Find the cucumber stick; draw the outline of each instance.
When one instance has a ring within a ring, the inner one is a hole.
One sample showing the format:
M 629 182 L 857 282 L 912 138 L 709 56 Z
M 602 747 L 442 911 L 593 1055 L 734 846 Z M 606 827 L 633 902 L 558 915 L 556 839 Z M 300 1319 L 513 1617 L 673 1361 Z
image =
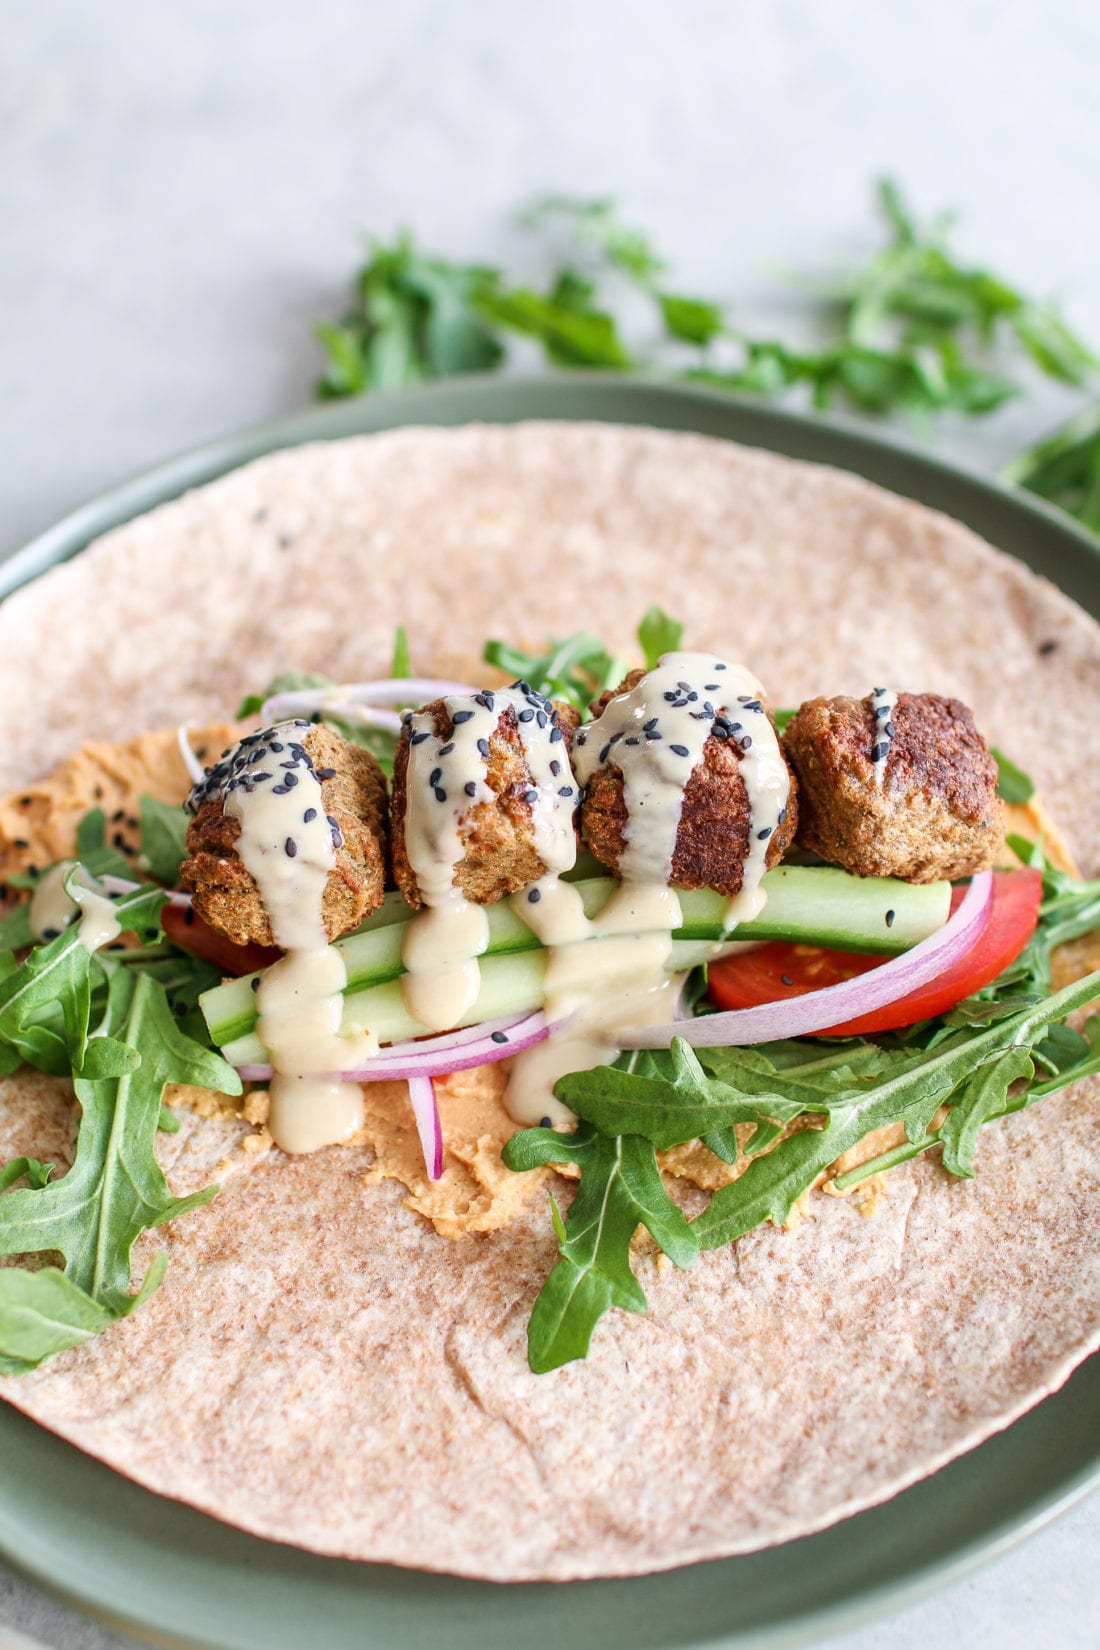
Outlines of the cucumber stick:
M 780 940 L 889 955 L 907 950 L 941 926 L 950 911 L 950 885 L 944 882 L 916 885 L 885 879 L 855 877 L 834 867 L 781 866 L 766 874 L 763 884 L 768 900 L 757 918 L 728 932 L 724 926 L 728 902 L 711 889 L 680 893 L 682 925 L 676 932 L 671 968 L 679 971 L 709 959 L 717 942 Z M 400 985 L 406 920 L 411 914 L 397 895 L 387 895 L 383 907 L 358 931 L 335 942 L 347 969 L 345 1022 L 350 1026 L 369 1025 L 382 1042 L 419 1035 L 425 1030 L 404 1009 Z M 489 948 L 481 963 L 482 988 L 468 1023 L 540 1007 L 545 951 L 506 900 L 489 909 Z M 235 1064 L 260 1063 L 265 1054 L 253 1031 L 256 1015 L 253 975 L 227 981 L 199 998 L 213 1040 Z M 618 884 L 604 876 L 577 882 L 587 916 L 597 916 Z

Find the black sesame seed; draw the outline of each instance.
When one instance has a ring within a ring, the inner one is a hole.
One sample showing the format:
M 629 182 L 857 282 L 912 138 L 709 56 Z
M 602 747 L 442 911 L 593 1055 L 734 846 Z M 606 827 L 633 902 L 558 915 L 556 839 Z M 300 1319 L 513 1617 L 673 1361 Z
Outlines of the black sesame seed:
M 599 755 L 599 761 L 601 765 L 606 763 L 610 754 L 611 746 L 610 742 L 604 746 Z
M 491 1034 L 491 1040 L 498 1044 L 507 1044 L 509 1040 L 506 1033 L 498 1030 Z
M 772 833 L 772 827 L 761 828 L 757 833 L 757 840 L 766 840 Z
M 550 1116 L 545 1116 L 540 1121 L 540 1127 L 544 1128 L 548 1128 L 552 1127 L 552 1122 Z
M 410 742 L 413 745 L 418 745 L 427 739 L 430 735 L 425 731 L 420 731 L 412 734 Z
M 667 691 L 663 696 L 666 701 L 670 703 L 674 703 L 680 695 L 675 691 Z
M 730 733 L 729 726 L 716 719 L 712 729 L 713 735 L 721 740 L 728 740 Z
M 895 728 L 892 722 L 888 721 L 885 725 L 885 732 L 888 738 L 893 738 L 895 734 Z
M 326 820 L 334 832 L 340 831 L 339 821 L 333 816 L 326 814 Z
M 659 731 L 653 730 L 654 731 L 647 732 L 645 736 L 647 741 L 659 741 L 663 737 Z
M 42 930 L 42 938 L 47 941 L 52 940 L 58 937 L 61 931 L 55 927 L 49 927 Z
M 896 917 L 896 913 L 894 909 L 889 909 L 885 915 L 885 923 L 888 928 L 892 928 Z
M 538 800 L 538 793 L 537 789 L 529 788 L 524 793 L 523 799 L 528 803 L 534 805 Z
M 689 754 L 689 748 L 681 744 L 672 744 L 668 747 L 674 754 L 686 758 Z
M 784 986 L 790 987 L 794 984 L 792 977 L 786 974 L 781 974 L 780 976 L 781 982 Z
M 154 940 L 157 936 L 160 930 L 155 926 L 150 926 L 145 928 L 144 933 L 147 940 Z
M 785 804 L 784 807 L 780 810 L 777 821 L 780 826 L 784 823 L 787 817 L 787 807 Z
M 279 795 L 284 795 L 289 794 L 289 786 L 285 783 L 281 785 L 276 785 L 272 787 L 272 794 Z M 254 787 L 245 787 L 247 792 L 251 793 Z
M 1048 656 L 1056 651 L 1058 644 L 1056 640 L 1048 639 L 1039 644 L 1037 651 L 1040 656 Z
M 320 781 L 329 780 L 336 777 L 336 770 L 332 768 L 323 768 L 316 770 L 316 776 Z
M 659 719 L 655 716 L 643 725 L 643 731 L 648 732 L 656 727 L 658 720 Z
M 298 782 L 298 775 L 288 772 L 285 776 L 284 784 L 288 790 L 297 786 Z
M 463 724 L 473 718 L 474 712 L 471 710 L 463 710 L 454 713 L 452 717 L 452 725 L 457 726 Z
M 715 671 L 724 671 L 728 668 L 727 665 L 721 662 L 716 662 L 713 667 Z
M 442 747 L 439 752 L 439 756 L 442 757 L 449 755 L 454 751 L 455 745 L 453 741 L 450 741 Z
M 641 742 L 640 738 L 636 736 L 626 738 L 625 742 L 627 746 L 638 746 Z
M 564 798 L 572 797 L 573 791 L 571 786 L 566 785 L 559 788 L 558 795 Z
M 549 770 L 552 776 L 557 777 L 561 771 L 561 763 L 555 759 L 552 759 L 549 764 Z
M 551 743 L 559 742 L 563 736 L 560 727 L 556 726 L 551 727 L 550 736 Z M 585 740 L 584 736 L 581 736 L 579 742 L 583 744 Z
M 125 848 L 125 838 L 121 832 L 115 832 L 112 837 L 112 841 L 115 846 L 121 849 Z
M 438 766 L 434 768 L 429 776 L 429 786 L 433 787 L 437 787 L 442 777 L 442 768 Z
M 476 781 L 470 781 L 464 785 L 464 791 L 467 796 L 472 798 L 476 796 L 477 792 L 477 785 Z
M 308 808 L 303 815 L 303 823 L 308 824 L 313 822 L 317 817 L 317 810 L 314 808 Z
M 741 739 L 741 747 L 743 751 L 747 751 L 752 745 L 752 737 L 747 735 Z
M 886 756 L 888 751 L 888 742 L 878 742 L 872 748 L 871 756 L 872 762 L 878 762 Z
M 125 816 L 125 811 L 123 808 L 119 808 L 111 816 L 112 823 L 117 823 L 123 820 Z
M 272 741 L 269 746 L 270 751 L 274 753 L 281 753 L 285 747 L 283 743 L 278 741 Z
M 260 978 L 257 976 L 250 981 L 250 987 L 253 992 L 258 991 L 260 984 Z
M 479 753 L 483 758 L 488 759 L 490 755 L 490 751 L 489 740 L 482 738 L 477 741 L 477 749 Z
M 532 904 L 536 904 L 540 901 L 541 893 L 539 889 L 533 887 L 528 894 L 528 901 Z
M 288 837 L 285 842 L 285 850 L 287 857 L 294 858 L 297 854 L 297 845 L 295 841 L 292 837 Z
M 195 920 L 195 913 L 190 904 L 185 910 L 183 919 L 186 926 L 191 926 Z
M 535 710 L 528 708 L 518 713 L 517 720 L 521 723 L 528 723 L 534 719 L 535 715 Z
M 184 1002 L 178 1001 L 172 1005 L 174 1015 L 179 1018 L 185 1017 L 188 1011 L 187 1006 Z
M 717 683 L 710 683 L 708 684 L 704 684 L 705 691 L 712 692 L 717 691 L 720 685 Z
M 546 729 L 549 719 L 546 712 L 540 710 L 537 714 L 536 718 L 537 726 L 541 729 Z
M 446 791 L 437 785 L 434 789 L 434 794 L 436 801 L 442 803 L 447 800 Z

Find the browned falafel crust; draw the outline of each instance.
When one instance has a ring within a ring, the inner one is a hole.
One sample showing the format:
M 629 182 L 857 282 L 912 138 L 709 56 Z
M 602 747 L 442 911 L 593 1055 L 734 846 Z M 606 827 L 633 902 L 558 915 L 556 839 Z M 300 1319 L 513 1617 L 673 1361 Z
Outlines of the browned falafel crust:
M 671 886 L 685 891 L 709 886 L 731 899 L 742 889 L 744 862 L 749 852 L 752 815 L 747 789 L 740 771 L 741 751 L 735 740 L 721 740 L 711 735 L 705 742 L 702 755 L 686 785 L 669 881 Z M 597 771 L 587 785 L 581 813 L 582 829 L 592 853 L 617 876 L 625 847 L 628 818 L 621 769 L 612 761 Z M 766 860 L 768 870 L 779 863 L 795 838 L 798 822 L 797 782 L 792 772 L 786 814 L 769 841 Z M 635 687 L 646 672 L 634 669 L 616 689 L 607 691 L 592 706 L 593 716 L 601 715 L 610 699 Z
M 916 883 L 965 876 L 992 865 L 1004 841 L 1004 808 L 996 793 L 998 769 L 968 707 L 959 700 L 929 693 L 900 693 L 890 715 L 894 733 L 887 753 L 881 789 L 877 784 L 870 753 L 876 737 L 872 698 L 817 698 L 803 704 L 784 732 L 783 747 L 799 779 L 801 808 L 798 843 L 830 862 L 862 876 L 890 876 Z
M 466 852 L 455 867 L 454 885 L 471 902 L 487 906 L 537 880 L 547 869 L 536 849 L 531 803 L 525 799 L 533 781 L 514 709 L 504 708 L 489 739 L 486 780 L 494 798 L 471 805 L 462 818 L 458 832 Z M 420 909 L 421 901 L 417 880 L 406 851 L 404 826 L 407 806 L 407 778 L 410 732 L 406 725 L 403 729 L 394 760 L 392 826 L 393 871 L 397 885 L 410 907 Z M 580 715 L 569 704 L 553 702 L 553 719 L 561 730 L 563 747 L 568 754 Z M 422 709 L 432 716 L 436 734 L 445 740 L 454 729 L 444 699 L 434 700 Z
M 343 838 L 325 886 L 322 909 L 327 936 L 331 941 L 354 928 L 381 904 L 385 891 L 388 858 L 387 793 L 385 777 L 374 755 L 319 725 L 310 729 L 301 740 L 316 769 L 333 774 L 320 781 L 325 811 L 338 826 Z M 181 881 L 192 890 L 194 908 L 201 918 L 236 944 L 276 945 L 276 941 L 256 883 L 235 850 L 242 823 L 225 812 L 222 799 L 214 798 L 204 803 L 188 826 L 186 841 L 190 855 L 181 868 Z

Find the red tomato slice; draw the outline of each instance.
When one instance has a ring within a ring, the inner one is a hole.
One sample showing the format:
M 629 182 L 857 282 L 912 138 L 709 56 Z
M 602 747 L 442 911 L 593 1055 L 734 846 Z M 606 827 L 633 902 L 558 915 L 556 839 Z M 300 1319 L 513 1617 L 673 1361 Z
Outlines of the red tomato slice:
M 1043 883 L 1039 872 L 1032 868 L 994 872 L 993 900 L 986 927 L 969 953 L 941 976 L 882 1008 L 825 1030 L 818 1035 L 863 1035 L 903 1027 L 945 1012 L 964 998 L 992 982 L 1023 951 L 1037 924 Z M 708 977 L 709 999 L 722 1010 L 738 1009 L 800 996 L 874 969 L 887 960 L 881 956 L 846 952 L 783 942 L 768 942 L 752 950 L 711 964 Z M 953 890 L 952 910 L 959 904 L 966 889 Z
M 224 974 L 236 976 L 247 974 L 267 966 L 283 955 L 279 950 L 255 945 L 237 945 L 210 926 L 189 907 L 167 905 L 162 909 L 161 922 L 166 937 L 181 948 L 219 968 Z

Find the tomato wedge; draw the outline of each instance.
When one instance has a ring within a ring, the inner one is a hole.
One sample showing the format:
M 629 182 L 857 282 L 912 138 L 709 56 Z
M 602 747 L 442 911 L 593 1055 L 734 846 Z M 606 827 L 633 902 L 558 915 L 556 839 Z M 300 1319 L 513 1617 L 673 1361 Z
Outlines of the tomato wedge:
M 906 1026 L 942 1013 L 991 982 L 1021 953 L 1037 926 L 1043 879 L 1035 868 L 994 872 L 992 906 L 985 928 L 970 953 L 936 979 L 877 1010 L 824 1030 L 817 1035 L 865 1035 Z M 800 996 L 869 971 L 887 961 L 883 957 L 783 942 L 770 942 L 709 965 L 708 996 L 716 1006 L 727 1011 Z M 965 888 L 953 890 L 952 911 L 960 904 Z
M 224 974 L 238 976 L 254 972 L 276 961 L 282 954 L 279 950 L 256 945 L 237 945 L 210 926 L 189 907 L 167 905 L 162 909 L 161 922 L 166 937 L 181 948 L 219 968 Z

